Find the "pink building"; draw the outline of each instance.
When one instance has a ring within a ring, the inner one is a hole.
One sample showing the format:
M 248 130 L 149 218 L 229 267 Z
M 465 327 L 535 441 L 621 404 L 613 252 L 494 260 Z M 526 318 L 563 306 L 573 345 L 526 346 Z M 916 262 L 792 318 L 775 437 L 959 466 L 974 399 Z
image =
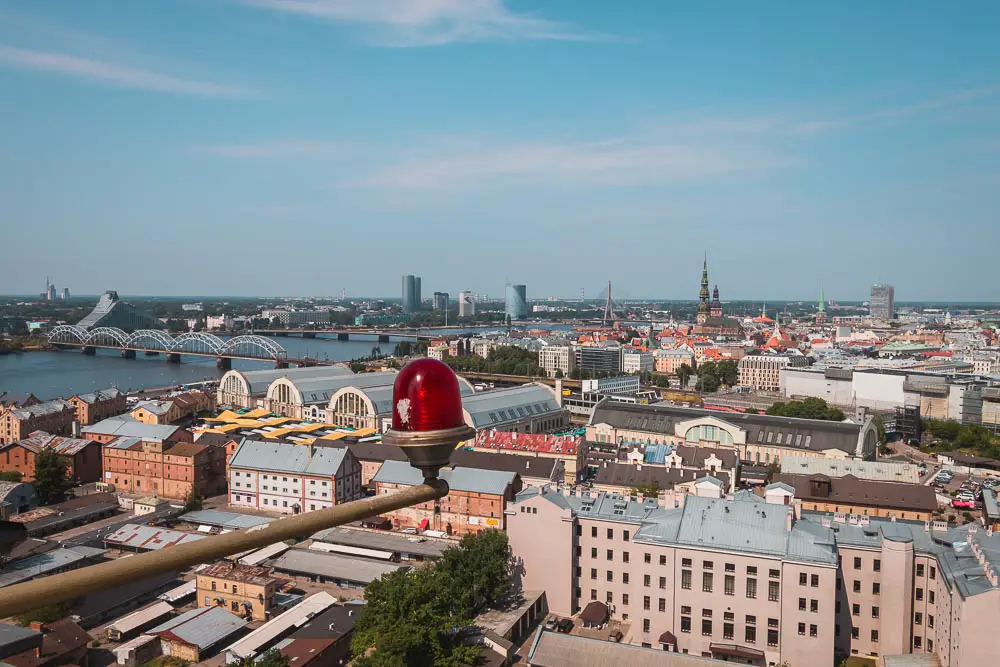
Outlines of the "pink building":
M 1000 539 L 974 526 L 959 529 L 847 515 L 802 513 L 790 487 L 777 483 L 767 488 L 765 499 L 744 491 L 729 497 L 684 497 L 678 507 L 658 508 L 656 501 L 605 494 L 563 492 L 547 487 L 523 490 L 508 509 L 507 530 L 524 588 L 545 591 L 551 611 L 564 615 L 576 614 L 593 601 L 606 605 L 610 618 L 630 624 L 625 642 L 766 667 L 784 662 L 794 667 L 833 664 L 833 658 L 929 652 L 937 655 L 943 667 L 972 667 L 993 663 L 989 625 L 1000 610 Z

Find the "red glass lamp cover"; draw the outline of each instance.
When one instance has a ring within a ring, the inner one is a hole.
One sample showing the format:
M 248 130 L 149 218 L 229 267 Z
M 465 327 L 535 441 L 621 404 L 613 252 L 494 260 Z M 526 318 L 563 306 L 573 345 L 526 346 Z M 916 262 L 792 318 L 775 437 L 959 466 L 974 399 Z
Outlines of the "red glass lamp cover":
M 456 428 L 464 425 L 464 415 L 457 376 L 445 363 L 434 359 L 426 358 L 411 362 L 402 369 L 394 382 L 393 397 L 393 413 L 392 430 L 405 432 L 421 432 Z

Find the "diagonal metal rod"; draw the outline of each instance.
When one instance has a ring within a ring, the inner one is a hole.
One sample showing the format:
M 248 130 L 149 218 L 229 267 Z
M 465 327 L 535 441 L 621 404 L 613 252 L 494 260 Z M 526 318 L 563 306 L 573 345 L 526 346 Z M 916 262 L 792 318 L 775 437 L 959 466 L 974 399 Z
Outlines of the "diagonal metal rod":
M 430 479 L 421 484 L 395 493 L 378 496 L 275 520 L 266 525 L 206 538 L 192 542 L 102 563 L 0 589 L 0 619 L 44 606 L 71 601 L 96 592 L 163 573 L 176 571 L 251 549 L 263 547 L 284 540 L 308 536 L 319 531 L 391 511 L 441 498 L 448 494 L 448 484 L 440 479 Z

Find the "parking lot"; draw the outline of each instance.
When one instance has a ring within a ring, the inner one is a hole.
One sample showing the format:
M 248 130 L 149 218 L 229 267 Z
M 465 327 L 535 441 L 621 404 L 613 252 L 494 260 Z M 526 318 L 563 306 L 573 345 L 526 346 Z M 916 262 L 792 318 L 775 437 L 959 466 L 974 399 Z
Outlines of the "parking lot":
M 945 509 L 944 516 L 946 520 L 961 524 L 967 522 L 965 515 L 969 514 L 975 519 L 979 517 L 982 507 L 982 488 L 997 488 L 1000 482 L 994 478 L 971 477 L 967 475 L 943 469 L 937 473 L 928 482 L 939 494 L 948 498 L 950 502 Z M 962 506 L 963 501 L 971 504 L 969 506 Z

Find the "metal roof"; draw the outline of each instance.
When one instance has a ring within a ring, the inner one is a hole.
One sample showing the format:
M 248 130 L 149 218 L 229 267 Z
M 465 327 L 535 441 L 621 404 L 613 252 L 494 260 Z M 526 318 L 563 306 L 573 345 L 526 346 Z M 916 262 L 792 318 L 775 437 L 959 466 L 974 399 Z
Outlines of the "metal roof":
M 195 580 L 191 580 L 177 587 L 165 592 L 158 596 L 158 599 L 167 601 L 168 602 L 175 602 L 182 599 L 187 596 L 195 594 L 197 589 Z
M 113 533 L 105 537 L 104 541 L 118 546 L 149 551 L 157 550 L 177 544 L 186 543 L 202 539 L 204 536 L 156 527 L 129 523 L 124 525 Z
M 37 505 L 37 498 L 35 489 L 33 484 L 25 482 L 18 482 L 0 481 L 0 501 L 7 501 L 12 494 L 19 497 L 16 502 L 11 502 L 12 505 L 19 506 L 22 504 Z
M 509 486 L 513 483 L 516 473 L 461 467 L 441 470 L 440 477 L 447 482 L 450 490 L 472 492 L 494 495 L 503 495 Z M 374 482 L 416 485 L 423 483 L 424 479 L 423 474 L 420 470 L 411 466 L 408 462 L 386 460 L 373 478 Z
M 509 423 L 522 419 L 561 410 L 552 389 L 544 385 L 532 383 L 510 388 L 493 390 L 463 397 L 463 408 L 476 429 L 488 428 L 494 425 Z
M 58 549 L 26 558 L 13 563 L 8 563 L 0 575 L 0 587 L 4 587 L 49 574 L 85 561 L 95 560 L 102 556 L 106 551 L 102 549 L 83 546 L 76 546 Z
M 420 556 L 428 558 L 440 558 L 445 550 L 455 544 L 447 541 L 428 538 L 404 535 L 385 531 L 374 531 L 343 527 L 335 527 L 318 532 L 312 536 L 312 540 L 326 543 L 373 549 Z
M 158 601 L 142 609 L 120 618 L 106 628 L 109 630 L 115 630 L 123 634 L 125 634 L 147 623 L 154 622 L 171 613 L 174 611 L 174 607 L 166 601 Z
M 842 460 L 800 455 L 781 455 L 780 460 L 781 472 L 787 474 L 800 474 L 804 475 L 823 474 L 833 478 L 851 475 L 857 478 L 871 481 L 900 482 L 920 484 L 918 467 L 914 464 L 905 462 L 881 460 L 877 461 L 865 461 L 857 459 L 848 459 Z
M 83 427 L 82 431 L 84 435 L 90 433 L 130 437 L 148 441 L 166 440 L 182 427 L 171 425 L 146 424 L 132 419 L 126 419 L 119 417 L 113 417 L 102 421 L 90 426 Z
M 287 551 L 290 547 L 286 542 L 276 542 L 253 552 L 239 559 L 239 563 L 246 565 L 256 565 Z
M 246 626 L 246 621 L 216 606 L 201 608 L 197 608 L 180 615 L 150 630 L 148 634 L 155 634 L 167 639 L 177 639 L 184 643 L 198 647 L 199 651 L 205 651 L 228 638 Z
M 303 600 L 298 604 L 258 628 L 225 649 L 227 662 L 235 662 L 244 658 L 256 656 L 261 649 L 269 644 L 292 628 L 300 627 L 335 603 L 337 599 L 326 592 L 318 592 Z
M 353 375 L 353 371 L 344 366 L 333 365 L 329 366 L 318 366 L 272 370 L 239 371 L 235 370 L 226 372 L 242 377 L 248 386 L 250 395 L 265 395 L 270 384 L 281 378 L 287 378 L 291 380 L 319 377 L 332 377 L 348 375 Z M 224 376 L 219 383 L 219 387 L 223 386 Z
M 318 404 L 324 404 L 328 402 L 333 394 L 346 387 L 371 387 L 389 385 L 393 384 L 397 374 L 396 370 L 371 373 L 301 378 L 286 378 L 300 394 L 303 405 Z
M 119 397 L 123 395 L 121 391 L 114 387 L 102 390 L 96 390 L 92 392 L 74 395 L 72 398 L 77 398 L 88 404 L 92 404 L 101 401 L 110 400 Z
M 273 519 L 265 517 L 209 509 L 189 512 L 178 517 L 180 521 L 218 527 L 232 530 L 253 527 L 259 525 L 270 523 Z
M 672 652 L 574 635 L 546 631 L 540 626 L 529 646 L 528 663 L 537 667 L 603 667 L 618 664 L 634 667 L 720 667 L 733 663 L 696 656 Z
M 1000 509 L 997 502 L 996 495 L 993 489 L 987 489 L 985 487 L 982 491 L 982 496 L 984 508 L 984 513 L 987 518 L 994 521 L 1000 520 Z
M 372 581 L 406 566 L 389 562 L 293 548 L 281 556 L 274 564 L 275 571 L 305 574 L 366 585 Z
M 8 412 L 15 417 L 22 420 L 56 413 L 68 410 L 76 411 L 71 404 L 61 399 L 57 399 L 11 410 Z
M 28 437 L 18 441 L 20 445 L 37 454 L 43 449 L 49 448 L 61 455 L 73 456 L 95 441 L 87 439 L 71 438 L 53 435 L 44 431 L 33 431 Z
M 230 459 L 229 465 L 230 469 L 248 469 L 269 472 L 273 471 L 305 475 L 331 477 L 337 474 L 343 464 L 349 450 L 336 448 L 314 448 L 309 446 L 274 442 L 267 442 L 244 439 L 237 448 Z

